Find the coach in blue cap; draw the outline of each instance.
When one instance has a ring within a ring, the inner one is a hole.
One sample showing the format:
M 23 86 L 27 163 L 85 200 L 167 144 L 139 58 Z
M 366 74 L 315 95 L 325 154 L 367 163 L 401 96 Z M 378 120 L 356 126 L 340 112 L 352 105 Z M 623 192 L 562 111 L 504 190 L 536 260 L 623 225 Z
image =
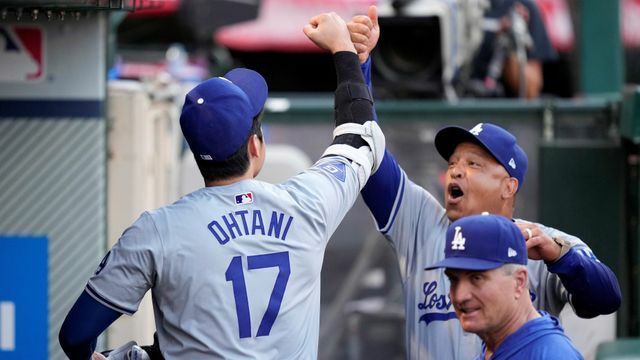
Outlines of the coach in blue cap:
M 483 341 L 482 351 L 475 359 L 579 359 L 583 358 L 565 334 L 557 318 L 534 308 L 528 289 L 527 251 L 525 241 L 519 228 L 510 220 L 501 216 L 487 214 L 464 217 L 452 223 L 447 230 L 446 237 L 445 258 L 425 269 L 445 268 L 445 273 L 450 281 L 450 299 L 462 327 L 465 331 L 477 334 Z

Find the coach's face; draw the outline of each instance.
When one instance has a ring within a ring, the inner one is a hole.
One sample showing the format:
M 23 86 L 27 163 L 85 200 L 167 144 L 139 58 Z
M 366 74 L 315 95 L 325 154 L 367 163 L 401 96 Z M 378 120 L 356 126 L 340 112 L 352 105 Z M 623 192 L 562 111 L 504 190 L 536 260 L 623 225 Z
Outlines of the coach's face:
M 511 292 L 516 292 L 518 283 L 515 277 L 509 274 L 501 267 L 493 270 L 477 271 L 454 269 L 446 269 L 445 272 L 450 281 L 450 297 L 458 318 L 462 327 L 465 331 L 478 334 L 481 338 L 485 339 L 499 333 L 506 323 L 517 311 L 517 301 Z
M 500 163 L 481 146 L 473 143 L 465 142 L 458 145 L 449 159 L 445 180 L 444 202 L 447 215 L 452 222 L 464 216 L 481 214 L 486 211 L 490 213 L 511 217 L 512 204 L 506 201 L 513 198 L 517 189 L 517 180 L 511 177 Z

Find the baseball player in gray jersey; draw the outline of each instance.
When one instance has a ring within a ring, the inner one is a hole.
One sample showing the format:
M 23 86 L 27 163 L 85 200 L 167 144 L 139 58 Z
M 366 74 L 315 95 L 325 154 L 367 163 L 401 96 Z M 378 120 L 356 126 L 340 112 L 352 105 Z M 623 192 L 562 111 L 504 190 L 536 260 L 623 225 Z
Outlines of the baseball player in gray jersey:
M 313 359 L 317 357 L 320 302 L 320 275 L 325 247 L 330 237 L 353 203 L 372 172 L 376 171 L 384 152 L 384 137 L 373 117 L 372 99 L 360 71 L 358 58 L 344 21 L 334 13 L 315 16 L 304 28 L 306 35 L 319 46 L 333 53 L 338 83 L 335 98 L 335 128 L 333 142 L 311 168 L 280 184 L 275 185 L 255 180 L 265 158 L 265 146 L 261 136 L 260 119 L 267 96 L 267 85 L 259 73 L 246 69 L 235 69 L 223 76 L 210 79 L 197 86 L 187 94 L 180 120 L 182 131 L 195 157 L 206 186 L 167 206 L 143 213 L 125 232 L 104 258 L 65 320 L 59 334 L 60 344 L 70 359 L 90 359 L 97 336 L 122 314 L 131 314 L 136 311 L 145 293 L 151 290 L 160 352 L 166 359 Z
M 464 332 L 457 318 L 449 296 L 450 284 L 442 269 L 424 270 L 428 266 L 444 258 L 445 234 L 450 223 L 462 217 L 487 212 L 512 219 L 517 192 L 523 185 L 527 167 L 527 156 L 517 143 L 516 138 L 503 128 L 489 123 L 480 123 L 470 129 L 447 127 L 439 131 L 435 138 L 436 149 L 449 165 L 445 178 L 444 207 L 428 192 L 410 180 L 390 152 L 386 151 L 380 167 L 361 192 L 364 200 L 372 213 L 378 228 L 390 242 L 397 255 L 405 298 L 406 332 L 406 354 L 408 359 L 469 359 L 481 351 L 481 341 L 476 335 Z M 588 318 L 617 311 L 621 301 L 620 289 L 615 275 L 607 266 L 599 261 L 587 245 L 576 237 L 542 225 L 515 219 L 516 225 L 521 229 L 527 245 L 530 296 L 534 307 L 556 316 L 568 302 L 579 317 Z M 377 9 L 372 5 L 368 14 L 355 16 L 348 25 L 362 64 L 362 70 L 370 85 L 370 52 L 376 45 L 380 32 L 377 20 Z

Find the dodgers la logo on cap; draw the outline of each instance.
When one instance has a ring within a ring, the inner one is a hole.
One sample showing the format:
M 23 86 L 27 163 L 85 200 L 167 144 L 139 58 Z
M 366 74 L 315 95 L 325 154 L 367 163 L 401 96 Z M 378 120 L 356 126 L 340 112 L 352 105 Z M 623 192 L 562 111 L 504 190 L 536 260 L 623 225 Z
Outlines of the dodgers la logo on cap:
M 463 229 L 459 226 L 455 226 L 454 231 L 453 239 L 451 242 L 451 250 L 465 250 L 465 247 L 464 247 L 466 240 L 462 234 L 461 229 Z
M 490 270 L 509 263 L 527 265 L 527 254 L 525 240 L 520 230 L 513 221 L 502 216 L 486 214 L 464 217 L 452 223 L 447 230 L 446 236 L 445 259 L 424 269 L 429 270 L 437 268 L 451 268 L 473 270 Z
M 482 126 L 484 124 L 482 124 L 481 122 L 468 131 L 472 134 L 478 136 L 483 129 Z
M 522 187 L 528 164 L 528 159 L 526 154 L 522 148 L 517 144 L 515 136 L 504 129 L 496 125 L 488 123 L 479 123 L 469 130 L 456 126 L 451 126 L 443 128 L 436 134 L 435 141 L 436 148 L 442 157 L 448 161 L 450 157 L 460 143 L 467 142 L 478 144 L 488 151 L 505 169 L 510 175 L 518 180 L 518 190 Z

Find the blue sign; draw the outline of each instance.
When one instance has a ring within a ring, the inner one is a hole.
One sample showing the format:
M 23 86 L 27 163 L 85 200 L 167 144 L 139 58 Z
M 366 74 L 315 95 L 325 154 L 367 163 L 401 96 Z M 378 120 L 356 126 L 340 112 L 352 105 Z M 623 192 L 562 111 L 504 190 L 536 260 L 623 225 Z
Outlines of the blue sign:
M 48 239 L 44 237 L 18 236 L 0 236 L 0 359 L 4 360 L 21 359 L 47 359 L 48 343 Z

